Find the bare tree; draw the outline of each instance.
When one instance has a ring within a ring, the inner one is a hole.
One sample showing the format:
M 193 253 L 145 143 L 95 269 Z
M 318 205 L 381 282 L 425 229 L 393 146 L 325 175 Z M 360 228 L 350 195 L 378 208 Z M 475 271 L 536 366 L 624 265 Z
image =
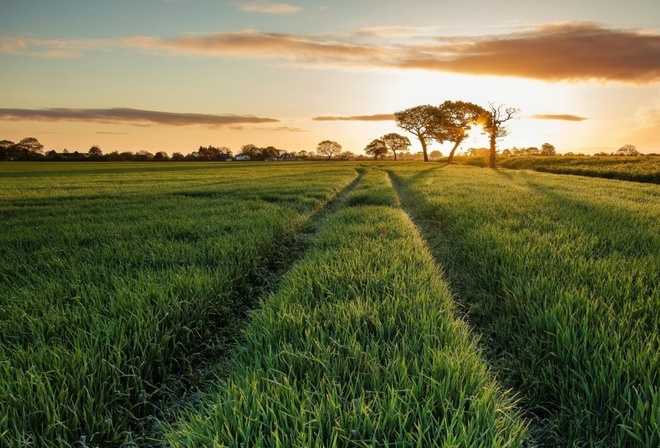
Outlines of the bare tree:
M 317 145 L 316 152 L 324 155 L 329 158 L 326 160 L 330 160 L 333 154 L 338 154 L 341 152 L 342 146 L 334 141 L 325 140 L 321 142 Z
M 441 143 L 446 141 L 453 142 L 454 145 L 448 156 L 448 163 L 452 163 L 451 162 L 457 149 L 464 140 L 469 136 L 468 131 L 472 129 L 476 124 L 481 123 L 487 120 L 488 112 L 480 106 L 469 102 L 459 101 L 446 101 L 439 106 L 440 114 L 440 122 L 438 127 L 433 133 L 434 139 Z
M 421 143 L 424 161 L 428 161 L 427 146 L 427 142 L 432 140 L 434 131 L 437 129 L 440 119 L 440 112 L 437 107 L 429 105 L 422 105 L 394 113 L 397 126 L 411 133 L 417 137 Z
M 385 143 L 382 139 L 376 139 L 371 142 L 365 147 L 365 153 L 368 155 L 374 156 L 374 160 L 381 158 L 389 151 Z
M 393 152 L 394 160 L 397 161 L 397 151 L 405 151 L 409 148 L 411 144 L 410 140 L 406 137 L 396 133 L 389 133 L 381 137 L 381 139 L 384 143 L 387 149 Z
M 508 130 L 502 125 L 506 122 L 516 117 L 519 112 L 519 109 L 502 105 L 496 106 L 490 103 L 490 109 L 486 118 L 486 122 L 484 128 L 489 137 L 490 142 L 489 163 L 489 168 L 495 168 L 496 150 L 497 139 L 508 135 Z

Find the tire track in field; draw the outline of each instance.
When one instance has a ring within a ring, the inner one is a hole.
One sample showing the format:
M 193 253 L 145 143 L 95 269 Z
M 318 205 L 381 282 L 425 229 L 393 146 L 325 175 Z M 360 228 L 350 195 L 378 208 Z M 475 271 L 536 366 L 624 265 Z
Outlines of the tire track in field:
M 264 255 L 265 262 L 258 272 L 252 273 L 246 283 L 236 293 L 240 298 L 241 305 L 229 310 L 230 314 L 222 317 L 230 324 L 218 327 L 221 331 L 216 334 L 216 338 L 204 347 L 194 374 L 183 374 L 187 377 L 182 381 L 190 386 L 183 396 L 170 396 L 164 406 L 171 408 L 164 413 L 169 415 L 171 411 L 189 400 L 188 396 L 203 390 L 228 373 L 228 367 L 233 358 L 235 348 L 242 343 L 242 331 L 249 321 L 250 313 L 259 307 L 263 298 L 278 288 L 281 280 L 297 261 L 303 258 L 308 249 L 313 245 L 315 237 L 323 222 L 339 209 L 339 205 L 346 196 L 356 189 L 364 175 L 364 171 L 357 168 L 355 178 L 309 213 L 306 218 L 297 223 L 270 248 Z
M 429 228 L 425 225 L 419 215 L 415 210 L 414 201 L 406 191 L 402 181 L 392 171 L 383 170 L 387 172 L 390 183 L 398 198 L 401 210 L 410 221 L 412 226 L 416 229 L 429 251 L 432 255 L 437 268 L 447 283 L 452 294 L 455 298 L 457 293 L 456 286 L 452 281 L 451 274 L 436 257 L 433 250 L 433 244 L 431 243 L 434 239 Z M 497 368 L 498 364 L 496 359 L 493 359 L 496 355 L 484 340 L 481 329 L 469 320 L 469 316 L 466 314 L 464 320 L 471 326 L 471 332 L 475 334 L 479 345 L 483 350 L 483 357 L 498 378 L 502 376 L 498 374 Z M 538 417 L 529 412 L 525 407 L 519 405 L 522 412 L 526 415 L 525 422 L 530 431 L 531 438 L 528 442 L 529 446 L 537 446 L 538 442 L 534 439 L 534 435 L 542 432 L 538 421 Z M 506 388 L 516 397 L 521 398 L 522 394 L 510 385 L 506 383 Z M 458 309 L 462 308 L 460 301 L 457 301 Z M 519 403 L 525 401 L 520 399 Z M 431 171 L 431 169 L 425 171 Z

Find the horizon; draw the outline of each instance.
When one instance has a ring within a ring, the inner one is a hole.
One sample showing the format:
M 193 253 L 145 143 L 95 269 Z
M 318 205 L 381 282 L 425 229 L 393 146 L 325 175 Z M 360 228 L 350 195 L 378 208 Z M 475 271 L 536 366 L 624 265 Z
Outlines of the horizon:
M 485 107 L 490 103 L 519 108 L 520 116 L 508 126 L 511 134 L 500 141 L 499 149 L 553 144 L 559 153 L 610 153 L 629 143 L 644 154 L 660 152 L 660 10 L 654 0 L 640 0 L 632 6 L 609 0 L 559 1 L 549 5 L 536 5 L 510 0 L 493 10 L 485 0 L 467 6 L 460 2 L 417 1 L 404 7 L 394 1 L 286 1 L 150 0 L 144 3 L 67 0 L 60 2 L 8 2 L 0 5 L 0 55 L 3 91 L 0 97 L 0 141 L 36 137 L 47 151 L 87 152 L 94 145 L 104 152 L 144 151 L 188 154 L 201 146 L 227 147 L 237 154 L 242 145 L 271 146 L 291 152 L 313 151 L 321 140 L 335 140 L 347 151 L 363 155 L 366 144 L 392 131 L 410 137 L 412 154 L 420 151 L 419 142 L 393 122 L 391 113 L 422 104 L 438 105 L 446 100 L 473 102 Z M 471 134 L 458 151 L 487 146 L 487 136 Z M 428 146 L 447 155 L 451 144 Z

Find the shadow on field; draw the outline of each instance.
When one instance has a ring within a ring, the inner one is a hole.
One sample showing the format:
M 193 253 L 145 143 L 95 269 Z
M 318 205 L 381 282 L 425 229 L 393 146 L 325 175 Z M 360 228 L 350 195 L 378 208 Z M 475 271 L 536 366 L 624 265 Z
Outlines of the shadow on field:
M 608 255 L 614 252 L 627 256 L 638 257 L 641 250 L 643 255 L 653 255 L 660 245 L 660 239 L 645 226 L 631 221 L 625 209 L 617 207 L 600 207 L 588 200 L 580 200 L 571 196 L 571 191 L 527 180 L 525 184 L 530 189 L 556 203 L 556 210 L 562 210 L 561 214 L 567 216 L 579 214 L 585 217 L 581 231 L 593 236 L 597 243 L 592 250 L 592 257 L 597 258 Z M 613 238 L 610 234 L 606 239 L 601 229 L 611 227 L 613 224 L 620 229 L 627 229 Z M 639 245 L 631 246 L 629 242 L 631 233 L 635 235 L 635 239 L 643 243 Z

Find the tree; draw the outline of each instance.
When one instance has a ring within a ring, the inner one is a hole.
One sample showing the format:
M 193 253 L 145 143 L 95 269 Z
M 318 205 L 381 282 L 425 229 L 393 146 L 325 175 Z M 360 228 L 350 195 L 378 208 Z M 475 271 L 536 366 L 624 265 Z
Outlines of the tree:
M 88 152 L 88 155 L 92 157 L 100 157 L 103 155 L 102 151 L 98 145 L 95 145 L 91 147 Z
M 442 153 L 438 150 L 432 150 L 429 155 L 431 160 L 437 160 L 441 158 L 442 158 Z
M 325 140 L 321 142 L 317 145 L 316 151 L 318 154 L 322 154 L 328 157 L 327 160 L 330 160 L 333 154 L 337 154 L 341 152 L 342 146 L 334 141 Z
M 417 137 L 421 143 L 424 161 L 428 161 L 427 147 L 427 143 L 433 139 L 433 134 L 438 126 L 440 115 L 438 108 L 430 105 L 422 105 L 394 113 L 397 126 L 411 133 Z
M 13 146 L 18 156 L 22 158 L 27 158 L 32 155 L 41 154 L 44 147 L 36 138 L 28 137 L 23 139 Z
M 154 161 L 166 161 L 170 159 L 169 155 L 166 153 L 168 152 L 160 151 L 154 155 Z
M 488 112 L 480 106 L 469 102 L 457 101 L 445 101 L 439 108 L 439 120 L 438 127 L 433 132 L 433 138 L 440 143 L 447 141 L 455 143 L 448 157 L 448 163 L 451 163 L 457 149 L 464 140 L 469 136 L 468 132 L 474 125 L 487 121 Z
M 635 145 L 630 144 L 626 144 L 620 148 L 616 151 L 616 155 L 623 156 L 635 156 L 639 155 L 639 151 L 637 149 Z
M 387 149 L 393 152 L 394 160 L 397 161 L 397 151 L 406 151 L 411 145 L 410 140 L 406 137 L 396 133 L 389 133 L 381 137 L 381 139 L 384 143 Z
M 540 154 L 540 155 L 545 156 L 556 156 L 557 154 L 555 147 L 552 144 L 548 143 L 543 143 L 541 147 Z
M 486 117 L 486 122 L 484 126 L 484 130 L 488 134 L 490 143 L 489 166 L 491 168 L 495 168 L 496 150 L 497 139 L 508 135 L 508 130 L 502 125 L 512 119 L 519 113 L 519 109 L 502 105 L 496 106 L 490 103 L 490 109 Z
M 0 160 L 2 160 L 6 157 L 8 157 L 12 155 L 13 148 L 15 147 L 15 143 L 11 141 L 7 140 L 1 140 L 0 143 Z
M 261 158 L 261 149 L 256 146 L 253 144 L 246 144 L 241 147 L 241 154 L 250 156 L 250 159 L 256 159 Z
M 376 139 L 371 142 L 365 147 L 365 152 L 366 154 L 374 157 L 374 160 L 381 158 L 389 151 L 387 147 L 382 139 Z

